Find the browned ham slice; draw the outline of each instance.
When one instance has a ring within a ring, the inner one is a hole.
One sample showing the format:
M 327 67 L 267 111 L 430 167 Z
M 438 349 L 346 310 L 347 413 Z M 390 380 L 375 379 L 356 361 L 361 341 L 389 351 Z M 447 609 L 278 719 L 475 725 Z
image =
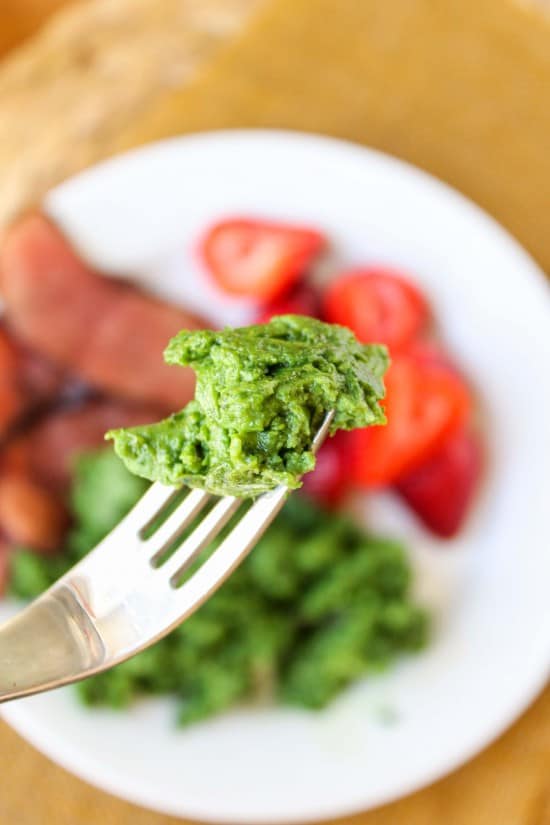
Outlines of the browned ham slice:
M 0 440 L 4 437 L 12 425 L 23 415 L 38 405 L 50 400 L 61 390 L 66 380 L 62 370 L 45 357 L 34 351 L 17 339 L 5 324 L 0 324 Z
M 10 542 L 4 538 L 0 537 L 0 596 L 4 595 L 9 579 L 9 569 L 11 550 Z
M 30 478 L 16 474 L 6 474 L 0 478 L 0 529 L 10 544 L 28 547 L 41 552 L 55 551 L 60 548 L 64 533 L 68 523 L 67 513 L 60 499 L 54 494 Z
M 69 485 L 73 463 L 78 453 L 104 444 L 104 433 L 111 428 L 149 422 L 157 417 L 157 409 L 117 401 L 99 400 L 86 402 L 77 408 L 55 411 L 44 417 L 7 444 L 0 455 L 0 554 L 3 541 L 10 546 L 25 545 L 42 552 L 60 548 L 67 521 L 64 502 Z
M 74 457 L 80 452 L 104 445 L 109 448 L 104 439 L 105 432 L 111 428 L 148 423 L 156 419 L 159 413 L 155 408 L 109 400 L 87 401 L 76 408 L 56 411 L 44 417 L 8 445 L 0 456 L 0 472 L 17 473 L 28 476 L 54 490 L 64 491 L 70 480 Z
M 31 213 L 21 219 L 6 232 L 0 254 L 0 289 L 10 324 L 26 343 L 69 369 L 102 390 L 139 402 L 152 403 L 171 410 L 181 408 L 191 399 L 194 391 L 194 376 L 191 370 L 163 364 L 162 353 L 170 338 L 183 328 L 198 329 L 204 324 L 189 313 L 151 296 L 128 284 L 101 276 L 82 261 L 58 229 L 40 213 Z
M 24 399 L 18 385 L 17 377 L 18 363 L 17 354 L 10 339 L 2 328 L 0 328 L 0 440 L 18 417 L 24 405 Z

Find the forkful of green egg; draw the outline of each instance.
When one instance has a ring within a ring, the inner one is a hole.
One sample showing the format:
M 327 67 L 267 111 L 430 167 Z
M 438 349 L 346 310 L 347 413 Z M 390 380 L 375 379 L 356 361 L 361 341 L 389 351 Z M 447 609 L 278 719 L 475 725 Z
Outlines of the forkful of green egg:
M 195 397 L 186 407 L 157 423 L 109 431 L 107 437 L 130 471 L 154 482 L 134 508 L 97 547 L 22 612 L 0 628 L 0 702 L 43 691 L 99 673 L 149 647 L 198 609 L 237 568 L 279 512 L 291 491 L 301 486 L 301 477 L 315 468 L 315 454 L 329 433 L 386 423 L 381 403 L 388 360 L 385 346 L 360 343 L 349 329 L 302 316 L 284 314 L 264 324 L 235 329 L 183 331 L 170 341 L 164 357 L 168 364 L 193 367 L 197 377 Z M 231 528 L 219 542 L 220 535 L 229 523 Z

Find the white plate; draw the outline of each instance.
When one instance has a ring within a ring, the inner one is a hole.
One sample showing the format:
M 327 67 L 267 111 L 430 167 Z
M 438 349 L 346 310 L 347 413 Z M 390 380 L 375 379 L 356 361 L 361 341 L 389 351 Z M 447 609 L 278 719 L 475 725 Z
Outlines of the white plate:
M 245 320 L 250 309 L 242 303 L 218 304 L 214 290 L 206 285 L 191 250 L 198 233 L 220 214 L 249 213 L 302 221 L 324 228 L 333 240 L 338 260 L 348 263 L 383 261 L 407 268 L 428 291 L 448 343 L 478 387 L 487 418 L 491 460 L 485 487 L 466 531 L 451 545 L 430 539 L 396 503 L 381 497 L 369 505 L 371 524 L 408 538 L 418 576 L 418 591 L 436 613 L 435 637 L 427 653 L 403 662 L 386 675 L 354 687 L 324 713 L 313 715 L 286 709 L 244 709 L 187 730 L 175 729 L 170 702 L 146 701 L 125 714 L 82 711 L 69 688 L 4 706 L 3 716 L 31 742 L 62 765 L 103 789 L 162 812 L 220 822 L 279 823 L 335 816 L 387 802 L 431 782 L 470 758 L 510 724 L 544 685 L 550 663 L 548 460 L 550 456 L 550 311 L 547 285 L 535 264 L 503 230 L 471 203 L 424 173 L 375 152 L 323 138 L 270 132 L 233 132 L 177 139 L 138 150 L 87 171 L 50 193 L 45 205 L 89 258 L 104 268 L 140 273 L 149 286 L 175 298 L 214 306 L 229 321 Z

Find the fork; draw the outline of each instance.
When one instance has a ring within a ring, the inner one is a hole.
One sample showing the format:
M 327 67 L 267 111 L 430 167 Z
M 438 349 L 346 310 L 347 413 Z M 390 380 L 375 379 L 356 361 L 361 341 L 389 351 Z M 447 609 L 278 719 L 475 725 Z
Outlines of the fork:
M 198 518 L 213 496 L 202 490 L 192 489 L 158 527 L 158 522 L 181 496 L 181 489 L 163 486 L 157 482 L 153 484 L 130 512 L 98 546 L 20 613 L 0 627 L 0 702 L 6 701 L 59 687 L 103 671 L 129 658 L 164 636 L 198 609 L 220 586 L 251 550 L 281 509 L 290 491 L 283 484 L 259 496 L 211 555 L 201 564 L 198 556 L 217 536 L 245 500 L 230 496 L 220 498 L 203 518 Z M 327 434 L 335 412 L 329 411 L 311 445 L 316 453 Z M 182 579 L 196 561 L 200 565 L 182 584 Z M 179 539 L 181 543 L 169 558 L 164 557 Z M 187 529 L 196 524 L 190 535 Z

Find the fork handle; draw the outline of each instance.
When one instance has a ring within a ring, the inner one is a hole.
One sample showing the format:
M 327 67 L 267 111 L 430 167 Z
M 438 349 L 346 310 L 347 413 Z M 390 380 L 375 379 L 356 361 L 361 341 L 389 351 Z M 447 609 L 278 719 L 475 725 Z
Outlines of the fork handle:
M 96 631 L 73 589 L 67 585 L 47 593 L 0 627 L 0 703 L 72 682 L 95 669 L 104 659 L 104 649 Z

